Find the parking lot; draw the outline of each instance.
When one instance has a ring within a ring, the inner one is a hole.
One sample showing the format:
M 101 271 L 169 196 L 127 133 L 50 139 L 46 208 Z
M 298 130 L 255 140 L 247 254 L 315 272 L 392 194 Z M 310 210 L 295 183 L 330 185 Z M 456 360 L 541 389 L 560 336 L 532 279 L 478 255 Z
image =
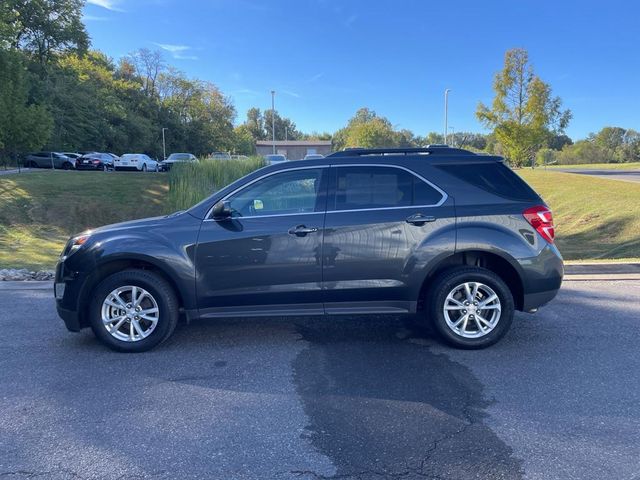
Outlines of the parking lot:
M 511 332 L 500 344 L 484 351 L 458 351 L 443 346 L 428 333 L 397 317 L 233 319 L 180 326 L 171 341 L 152 352 L 136 355 L 116 354 L 99 345 L 90 332 L 68 334 L 55 313 L 51 290 L 0 290 L 0 350 L 0 478 L 86 479 L 90 478 L 351 479 L 422 478 L 635 479 L 640 475 L 640 323 L 639 281 L 566 281 L 557 300 L 534 316 L 518 314 Z

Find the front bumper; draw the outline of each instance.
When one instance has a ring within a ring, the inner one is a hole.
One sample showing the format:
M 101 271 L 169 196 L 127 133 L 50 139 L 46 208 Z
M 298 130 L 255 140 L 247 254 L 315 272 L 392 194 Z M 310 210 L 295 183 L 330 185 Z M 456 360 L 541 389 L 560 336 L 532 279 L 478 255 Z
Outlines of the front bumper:
M 58 314 L 65 324 L 66 328 L 70 331 L 76 332 L 87 326 L 84 322 L 81 314 L 82 310 L 81 300 L 84 294 L 83 289 L 86 284 L 87 274 L 79 272 L 67 267 L 66 262 L 61 258 L 56 267 L 56 272 L 54 284 L 54 295 L 56 303 L 56 309 Z

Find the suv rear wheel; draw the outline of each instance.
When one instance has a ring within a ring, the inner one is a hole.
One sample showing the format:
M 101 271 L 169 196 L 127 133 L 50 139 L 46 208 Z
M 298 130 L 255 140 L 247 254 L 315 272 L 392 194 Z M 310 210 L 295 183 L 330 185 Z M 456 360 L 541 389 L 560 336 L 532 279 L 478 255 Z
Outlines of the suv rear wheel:
M 514 315 L 514 301 L 510 290 L 501 278 L 492 271 L 477 267 L 459 267 L 446 271 L 438 276 L 432 286 L 428 302 L 429 316 L 441 337 L 448 343 L 456 347 L 470 349 L 484 348 L 495 343 L 503 337 L 509 329 Z
M 126 270 L 113 274 L 102 281 L 94 291 L 89 310 L 91 328 L 96 336 L 104 343 L 112 349 L 125 352 L 142 352 L 150 349 L 167 339 L 173 332 L 178 320 L 178 302 L 174 291 L 170 284 L 156 273 L 144 270 Z

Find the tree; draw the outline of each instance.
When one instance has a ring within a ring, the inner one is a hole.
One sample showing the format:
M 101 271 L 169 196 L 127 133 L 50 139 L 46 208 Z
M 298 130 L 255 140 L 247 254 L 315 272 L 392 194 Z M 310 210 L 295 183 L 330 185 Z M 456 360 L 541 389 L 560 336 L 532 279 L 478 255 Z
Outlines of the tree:
M 565 145 L 572 145 L 573 143 L 571 138 L 564 134 L 554 135 L 549 139 L 548 146 L 550 149 L 560 151 L 564 148 Z
M 266 138 L 266 133 L 264 125 L 264 120 L 261 112 L 259 108 L 252 107 L 247 111 L 246 120 L 244 124 L 247 130 L 251 135 L 254 141 L 263 140 Z
M 0 50 L 0 160 L 11 158 L 15 159 L 20 153 L 41 148 L 48 140 L 52 127 L 52 121 L 51 116 L 44 106 L 30 103 L 28 99 L 29 74 L 24 65 L 22 55 L 18 52 Z
M 607 126 L 602 129 L 597 133 L 589 135 L 588 140 L 593 142 L 596 146 L 602 149 L 606 152 L 604 162 L 622 162 L 637 161 L 640 156 L 640 134 L 634 130 Z
M 13 48 L 20 49 L 34 57 L 42 68 L 48 64 L 54 54 L 69 52 L 84 53 L 88 48 L 89 40 L 86 30 L 82 22 L 82 8 L 84 4 L 84 0 L 3 0 L 3 5 L 0 11 L 1 19 L 3 26 L 0 30 L 1 38 Z
M 389 147 L 397 146 L 400 140 L 407 141 L 406 132 L 402 135 L 398 135 L 394 130 L 389 120 L 384 117 L 380 117 L 373 111 L 367 108 L 360 108 L 349 121 L 346 127 L 337 131 L 333 137 L 333 145 L 334 149 L 339 150 L 349 147 L 376 148 Z
M 514 165 L 520 166 L 533 159 L 537 150 L 546 145 L 552 135 L 563 133 L 571 118 L 571 111 L 562 109 L 562 103 L 559 97 L 553 97 L 551 87 L 534 74 L 525 49 L 513 49 L 506 52 L 504 69 L 496 74 L 493 85 L 495 96 L 490 108 L 481 103 L 478 105 L 476 116 L 485 125 L 493 129 L 496 138 L 503 148 L 508 158 Z
M 143 48 L 135 51 L 128 56 L 127 62 L 123 64 L 123 67 L 133 68 L 133 73 L 141 79 L 145 95 L 152 97 L 158 95 L 156 84 L 158 77 L 168 68 L 160 51 Z
M 275 135 L 276 140 L 298 140 L 301 135 L 293 121 L 285 117 L 280 116 L 277 111 L 273 112 L 269 109 L 264 112 L 263 117 L 263 121 L 265 132 L 265 139 L 272 139 L 272 114 L 274 119 Z
M 242 124 L 234 129 L 234 145 L 233 150 L 235 154 L 251 155 L 255 154 L 256 151 L 254 138 L 251 132 L 245 124 Z

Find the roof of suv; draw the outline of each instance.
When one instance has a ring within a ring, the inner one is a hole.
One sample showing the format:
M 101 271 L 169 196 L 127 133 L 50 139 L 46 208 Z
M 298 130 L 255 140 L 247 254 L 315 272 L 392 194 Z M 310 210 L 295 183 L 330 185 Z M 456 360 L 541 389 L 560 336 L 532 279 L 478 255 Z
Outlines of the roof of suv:
M 345 163 L 397 163 L 401 165 L 407 160 L 418 160 L 428 162 L 429 165 L 442 165 L 459 164 L 504 162 L 503 158 L 499 156 L 480 154 L 467 150 L 440 145 L 430 145 L 425 147 L 411 148 L 387 148 L 375 149 L 353 148 L 332 153 L 321 159 L 289 161 L 278 163 L 283 168 L 299 167 L 303 165 L 308 166 Z
M 409 156 L 414 157 L 418 156 L 423 157 L 428 160 L 430 164 L 447 163 L 465 163 L 478 162 L 482 163 L 489 162 L 503 161 L 503 157 L 475 153 L 471 151 L 463 149 L 450 147 L 446 145 L 429 145 L 425 147 L 411 148 L 394 148 L 366 149 L 360 148 L 348 149 L 330 154 L 325 158 L 337 159 L 348 158 L 352 161 L 354 158 L 369 157 L 388 157 Z

